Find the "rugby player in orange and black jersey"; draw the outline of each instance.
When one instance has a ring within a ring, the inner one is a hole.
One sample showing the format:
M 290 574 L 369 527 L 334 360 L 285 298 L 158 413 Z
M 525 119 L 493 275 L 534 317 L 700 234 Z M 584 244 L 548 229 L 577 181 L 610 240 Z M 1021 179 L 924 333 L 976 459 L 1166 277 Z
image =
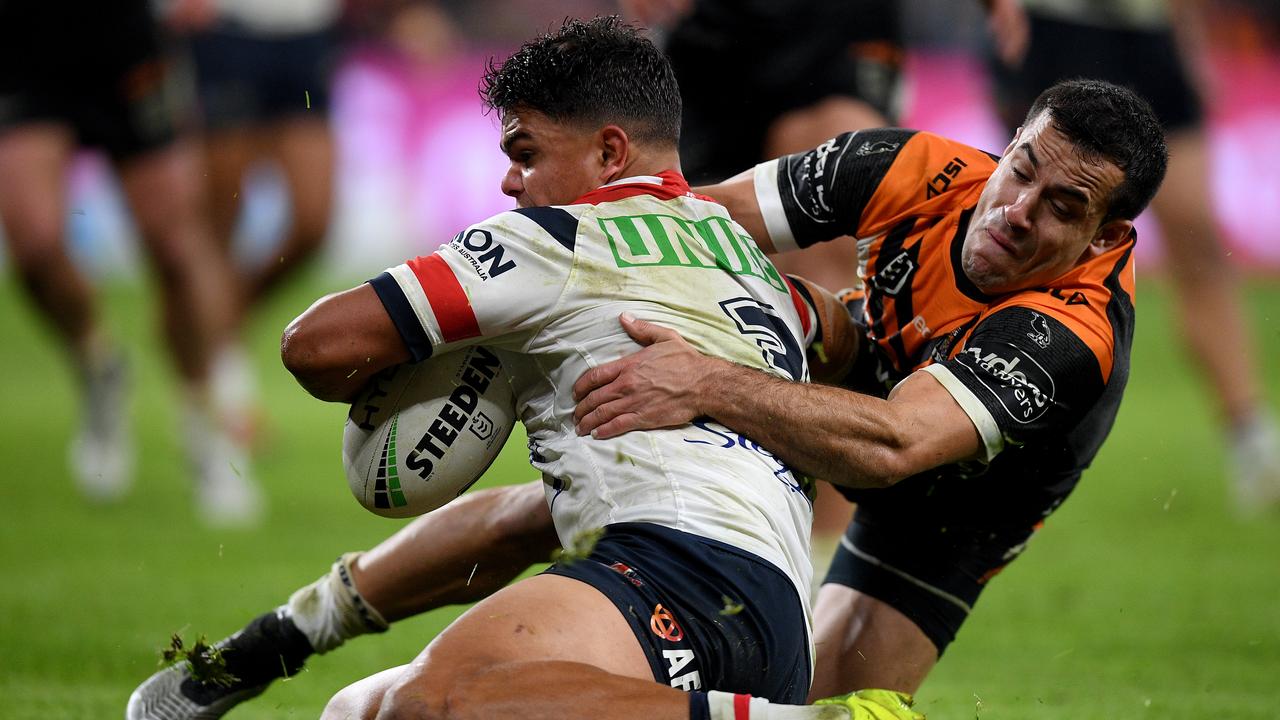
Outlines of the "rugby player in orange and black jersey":
M 983 294 L 964 272 L 960 257 L 968 223 L 999 158 L 935 134 L 898 129 L 878 129 L 840 135 L 816 149 L 760 165 L 755 172 L 756 195 L 775 250 L 784 251 L 847 234 L 858 238 L 862 293 L 850 293 L 850 308 L 869 340 L 847 385 L 880 396 L 917 369 L 931 373 L 975 422 L 986 454 L 980 461 L 944 465 L 880 489 L 840 489 L 859 506 L 826 579 L 887 601 L 917 623 L 942 653 L 964 620 L 986 581 L 1019 553 L 1038 524 L 1064 501 L 1092 460 L 1112 426 L 1127 379 L 1134 321 L 1132 237 L 1044 285 L 999 296 Z

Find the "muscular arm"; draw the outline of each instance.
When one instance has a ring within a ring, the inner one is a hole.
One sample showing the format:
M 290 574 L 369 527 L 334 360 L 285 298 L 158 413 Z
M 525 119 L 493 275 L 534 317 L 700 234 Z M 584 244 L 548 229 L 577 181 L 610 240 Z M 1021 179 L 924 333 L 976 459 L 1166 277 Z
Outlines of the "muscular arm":
M 728 210 L 732 218 L 746 230 L 763 252 L 774 255 L 775 249 L 767 228 L 755 191 L 754 169 L 750 169 L 717 184 L 704 187 L 695 188 L 694 192 L 709 196 Z
M 933 467 L 978 456 L 983 444 L 969 416 L 934 378 L 922 372 L 907 378 L 886 401 L 835 387 L 788 382 L 765 373 L 699 354 L 674 332 L 643 321 L 624 319 L 623 325 L 636 341 L 650 346 L 636 354 L 589 371 L 574 386 L 579 432 L 609 438 L 631 430 L 675 426 L 706 414 L 761 444 L 796 469 L 837 484 L 855 487 L 883 487 Z
M 363 284 L 355 288 L 321 298 L 285 328 L 281 341 L 282 362 L 306 391 L 318 399 L 336 402 L 347 402 L 360 390 L 372 375 L 386 368 L 409 361 L 410 353 L 372 286 Z

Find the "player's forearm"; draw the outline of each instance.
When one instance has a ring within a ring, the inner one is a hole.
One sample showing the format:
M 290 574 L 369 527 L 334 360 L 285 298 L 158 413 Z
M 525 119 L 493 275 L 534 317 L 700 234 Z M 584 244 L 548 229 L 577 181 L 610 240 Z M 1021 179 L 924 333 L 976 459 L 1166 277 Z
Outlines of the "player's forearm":
M 890 402 L 835 387 L 791 382 L 752 369 L 717 360 L 716 368 L 700 390 L 698 404 L 704 413 L 761 444 L 797 470 L 834 483 L 854 487 L 886 487 L 912 473 L 908 442 L 901 430 L 902 424 Z

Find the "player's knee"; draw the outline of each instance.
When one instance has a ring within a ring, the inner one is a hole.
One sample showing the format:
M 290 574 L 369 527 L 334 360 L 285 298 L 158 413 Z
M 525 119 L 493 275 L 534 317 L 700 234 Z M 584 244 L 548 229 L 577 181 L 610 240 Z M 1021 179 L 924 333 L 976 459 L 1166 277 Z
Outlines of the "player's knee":
M 342 689 L 330 699 L 322 712 L 321 720 L 353 720 L 366 717 L 364 710 L 368 708 L 368 704 L 362 694 L 356 690 L 356 686 L 352 685 Z M 375 712 L 377 706 L 373 705 Z
M 415 673 L 406 673 L 405 677 L 388 691 L 382 701 L 376 720 L 447 720 L 452 717 L 449 711 L 451 684 L 432 682 Z

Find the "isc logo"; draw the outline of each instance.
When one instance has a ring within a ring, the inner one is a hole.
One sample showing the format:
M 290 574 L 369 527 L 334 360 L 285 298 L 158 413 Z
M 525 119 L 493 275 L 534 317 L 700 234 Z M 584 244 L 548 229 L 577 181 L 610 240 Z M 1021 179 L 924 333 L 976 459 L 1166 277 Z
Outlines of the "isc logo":
M 956 177 L 964 167 L 967 167 L 967 163 L 959 157 L 954 157 L 934 178 L 929 181 L 926 191 L 926 198 L 930 199 L 939 195 L 946 191 L 951 183 L 952 179 Z

